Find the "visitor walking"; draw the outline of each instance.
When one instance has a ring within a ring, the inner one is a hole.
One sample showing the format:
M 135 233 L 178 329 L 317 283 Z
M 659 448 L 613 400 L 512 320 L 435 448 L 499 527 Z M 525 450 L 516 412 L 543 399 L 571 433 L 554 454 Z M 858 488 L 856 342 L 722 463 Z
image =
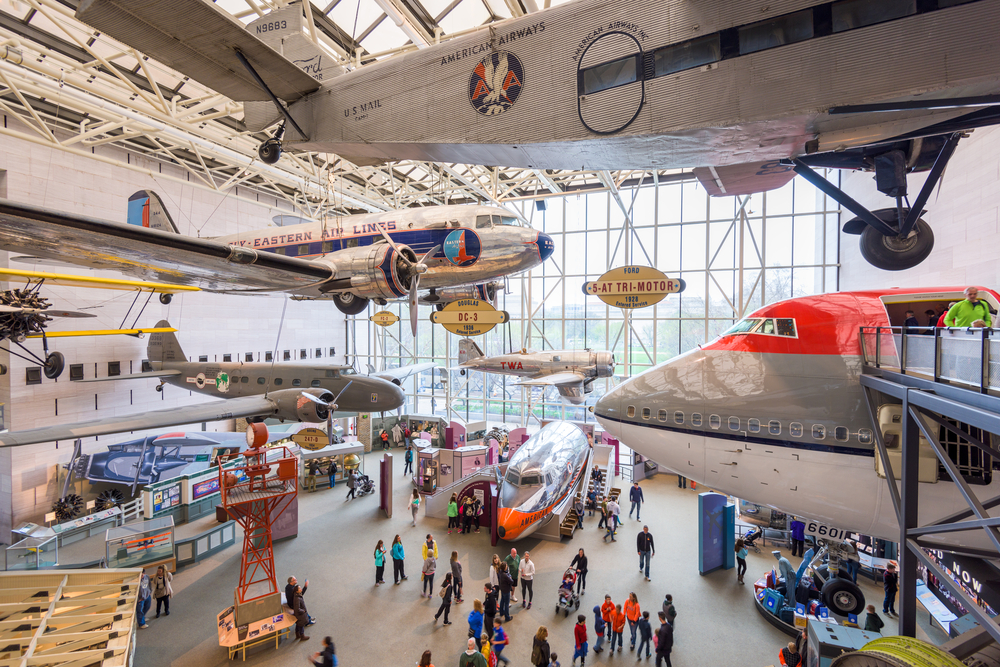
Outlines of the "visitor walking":
M 454 589 L 455 603 L 463 603 L 462 594 L 463 581 L 462 572 L 462 565 L 459 559 L 457 551 L 453 551 L 451 555 L 450 564 Z
M 407 446 L 404 455 L 404 477 L 408 474 L 413 474 L 413 451 L 412 446 Z
M 410 501 L 410 508 L 412 519 L 411 525 L 414 526 L 416 525 L 416 519 L 421 500 L 419 492 L 417 489 L 413 489 L 412 494 Z
M 169 605 L 172 594 L 172 574 L 166 570 L 165 566 L 160 565 L 157 569 L 156 573 L 152 581 L 153 593 L 156 600 L 156 618 L 159 618 L 161 613 L 161 605 L 164 610 L 166 616 L 170 615 Z
M 676 610 L 673 603 L 671 594 L 666 594 L 662 607 L 662 611 L 666 619 L 671 624 L 671 628 L 675 627 L 676 614 Z
M 605 640 L 606 627 L 606 623 L 602 615 L 601 606 L 594 605 L 593 612 L 595 616 L 595 635 L 596 637 L 594 651 L 596 655 L 604 651 L 601 647 Z
M 629 516 L 631 518 L 633 510 L 636 514 L 636 520 L 640 520 L 641 505 L 644 501 L 644 498 L 642 490 L 639 485 L 638 481 L 636 481 L 630 490 L 629 497 L 631 504 Z
M 473 609 L 469 614 L 468 618 L 469 632 L 470 637 L 476 640 L 477 649 L 482 649 L 481 636 L 483 634 L 484 610 L 482 602 L 478 598 L 473 600 Z
M 643 526 L 643 530 L 637 535 L 637 550 L 639 557 L 639 571 L 644 572 L 646 581 L 650 581 L 650 565 L 652 556 L 655 555 L 655 549 L 653 537 L 649 532 L 648 526 Z
M 386 550 L 383 545 L 383 540 L 379 540 L 375 548 L 374 555 L 376 568 L 375 585 L 378 586 L 384 583 L 383 579 L 385 567 L 385 558 Z
M 610 647 L 610 652 L 614 652 L 617 640 L 618 652 L 622 652 L 623 637 L 623 633 L 627 620 L 625 613 L 623 612 L 622 605 L 616 605 L 615 610 L 611 615 L 611 621 L 612 631 Z
M 351 470 L 348 477 L 347 483 L 349 490 L 345 500 L 355 498 L 356 487 L 358 482 L 357 470 Z
M 460 655 L 458 663 L 459 667 L 488 667 L 483 654 L 478 651 L 475 640 L 470 638 L 467 645 L 467 650 Z
M 625 603 L 623 611 L 626 617 L 630 632 L 630 650 L 634 650 L 635 646 L 639 619 L 641 618 L 641 610 L 636 595 L 633 591 L 629 596 Z
M 896 615 L 895 608 L 895 597 L 898 590 L 898 575 L 895 570 L 895 563 L 889 562 L 883 575 L 883 585 L 885 593 L 885 598 L 883 604 L 883 614 L 892 616 Z M 159 598 L 157 601 L 157 611 L 159 611 Z
M 584 667 L 588 649 L 588 640 L 585 615 L 579 614 L 577 618 L 577 622 L 574 628 L 574 636 L 575 650 L 571 664 L 575 665 L 579 657 L 581 667 Z
M 588 560 L 582 547 L 571 563 L 571 567 L 574 567 L 577 575 L 577 593 L 582 596 L 585 592 L 586 584 L 586 579 L 588 568 Z
M 747 567 L 746 556 L 747 558 L 748 551 L 742 538 L 738 538 L 734 547 L 736 554 L 737 566 L 737 576 L 739 584 L 744 584 L 744 577 Z
M 546 626 L 539 626 L 533 639 L 533 645 L 531 653 L 531 664 L 537 667 L 549 667 L 550 657 L 550 648 L 547 640 L 548 632 Z
M 436 559 L 439 557 L 437 544 L 432 535 L 433 534 L 428 533 L 425 538 L 425 542 L 422 548 L 422 558 L 426 559 L 428 556 L 432 556 Z
M 149 610 L 152 603 L 152 592 L 149 578 L 144 569 L 141 574 L 138 595 L 137 613 L 138 615 L 138 624 L 139 628 L 144 629 L 148 628 L 146 621 L 146 614 Z
M 314 667 L 337 667 L 337 663 L 336 652 L 332 637 L 327 636 L 322 639 L 323 650 L 320 652 L 313 654 L 311 660 Z M 429 651 L 427 651 L 428 659 L 428 665 L 430 665 L 429 660 Z
M 637 652 L 637 661 L 641 656 L 643 648 L 645 645 L 647 659 L 651 656 L 650 645 L 652 637 L 652 629 L 649 620 L 649 612 L 644 610 L 638 624 L 638 630 L 640 639 Z
M 503 626 L 500 617 L 494 620 L 494 630 L 491 642 L 491 649 L 496 657 L 498 662 L 503 661 L 505 665 L 509 665 L 510 661 L 503 653 L 504 649 L 509 645 L 510 641 L 509 635 Z
M 522 607 L 531 608 L 533 597 L 533 579 L 535 572 L 535 566 L 534 562 L 530 560 L 530 554 L 526 551 L 519 565 L 519 578 L 521 582 L 522 600 Z
M 443 612 L 444 618 L 443 626 L 452 624 L 448 619 L 449 612 L 452 601 L 454 588 L 453 587 L 453 579 L 452 575 L 449 571 L 445 576 L 440 588 L 439 595 L 442 599 L 440 606 L 434 617 L 435 623 Z
M 612 618 L 615 612 L 615 605 L 612 600 L 610 595 L 606 594 L 601 609 L 602 618 L 605 624 L 606 636 L 610 642 L 613 633 L 612 628 Z
M 394 584 L 397 585 L 403 580 L 407 579 L 404 570 L 404 561 L 405 555 L 400 535 L 396 534 L 390 552 L 393 561 L 394 571 Z
M 422 584 L 422 597 L 432 598 L 433 593 L 434 578 L 436 567 L 436 559 L 432 556 L 428 556 L 424 561 L 422 568 L 423 583 Z
M 657 633 L 656 650 L 656 667 L 661 667 L 661 662 L 665 661 L 666 667 L 672 667 L 670 659 L 673 643 L 673 626 L 667 620 L 662 611 L 658 615 L 661 624 Z

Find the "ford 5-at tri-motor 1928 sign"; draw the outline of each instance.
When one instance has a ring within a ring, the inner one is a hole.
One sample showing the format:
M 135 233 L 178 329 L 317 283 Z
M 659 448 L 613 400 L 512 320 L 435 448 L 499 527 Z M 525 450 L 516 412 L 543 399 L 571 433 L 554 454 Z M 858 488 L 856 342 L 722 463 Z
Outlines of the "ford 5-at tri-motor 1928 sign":
M 432 322 L 441 324 L 449 331 L 456 334 L 466 336 L 475 336 L 483 334 L 491 330 L 498 324 L 506 323 L 509 319 L 507 311 L 498 311 L 489 302 L 476 299 L 460 299 L 447 304 L 441 311 L 433 312 L 430 317 Z
M 685 284 L 682 279 L 670 279 L 655 268 L 643 266 L 626 266 L 610 270 L 595 281 L 589 281 L 583 284 L 583 293 L 596 296 L 608 305 L 624 309 L 644 308 L 656 304 L 668 294 L 683 291 Z

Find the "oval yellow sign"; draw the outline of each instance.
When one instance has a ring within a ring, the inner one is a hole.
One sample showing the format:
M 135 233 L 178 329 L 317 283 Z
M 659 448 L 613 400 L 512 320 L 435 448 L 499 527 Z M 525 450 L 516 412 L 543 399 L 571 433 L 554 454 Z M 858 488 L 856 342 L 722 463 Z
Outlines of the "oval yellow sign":
M 369 320 L 378 325 L 384 327 L 394 324 L 399 321 L 399 317 L 390 311 L 380 311 L 370 316 Z
M 643 266 L 625 266 L 610 270 L 595 281 L 589 281 L 583 284 L 583 292 L 588 295 L 594 295 L 610 306 L 626 309 L 644 308 L 656 304 L 668 294 L 682 291 L 686 285 L 682 279 L 671 279 L 655 268 Z
M 498 311 L 489 302 L 476 299 L 461 299 L 447 304 L 443 310 L 431 313 L 431 322 L 442 324 L 449 331 L 458 335 L 469 336 L 475 336 L 483 334 L 491 330 L 497 325 L 508 321 L 509 317 L 507 311 Z
M 292 436 L 292 440 L 303 448 L 312 451 L 320 450 L 326 447 L 330 444 L 329 436 L 323 430 L 315 428 L 304 428 Z

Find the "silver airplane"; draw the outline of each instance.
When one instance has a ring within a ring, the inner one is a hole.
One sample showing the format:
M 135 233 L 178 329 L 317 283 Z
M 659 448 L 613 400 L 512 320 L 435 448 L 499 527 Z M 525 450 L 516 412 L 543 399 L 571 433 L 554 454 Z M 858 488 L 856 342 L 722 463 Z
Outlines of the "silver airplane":
M 989 0 L 918 2 L 795 0 L 765 5 L 727 1 L 580 0 L 504 21 L 349 71 L 309 40 L 301 3 L 293 2 L 245 25 L 205 0 L 89 0 L 80 4 L 76 18 L 242 104 L 248 129 L 255 132 L 282 123 L 258 151 L 263 162 L 276 163 L 283 147 L 336 153 L 358 164 L 404 159 L 496 165 L 535 169 L 655 169 L 691 167 L 711 194 L 747 194 L 780 187 L 799 172 L 857 216 L 845 225 L 845 233 L 860 234 L 865 259 L 882 269 L 897 270 L 919 264 L 931 251 L 934 233 L 920 215 L 963 131 L 1000 123 L 1000 50 L 993 48 L 1000 25 L 1000 5 Z M 817 174 L 815 167 L 874 170 L 877 189 L 895 200 L 887 208 L 870 211 Z M 906 200 L 906 173 L 931 171 L 913 205 Z
M 157 277 L 165 283 L 196 286 L 208 291 L 235 293 L 285 292 L 304 299 L 332 299 L 340 311 L 351 316 L 365 310 L 371 300 L 383 305 L 390 299 L 409 299 L 411 328 L 415 335 L 419 290 L 435 290 L 425 295 L 439 303 L 464 297 L 467 291 L 490 293 L 490 282 L 537 266 L 554 252 L 552 237 L 520 224 L 512 213 L 499 207 L 451 205 L 343 217 L 327 221 L 268 228 L 212 238 L 195 238 L 182 235 L 153 192 L 141 191 L 132 196 L 146 203 L 129 207 L 128 224 L 119 224 L 0 199 L 0 248 L 27 253 L 32 257 L 93 268 L 117 270 L 130 276 Z M 160 301 L 169 303 L 171 295 L 164 294 Z
M 593 390 L 593 382 L 596 378 L 613 376 L 616 363 L 613 353 L 605 351 L 580 350 L 552 350 L 540 352 L 526 349 L 510 354 L 486 357 L 475 342 L 467 338 L 459 341 L 459 365 L 464 371 L 469 370 L 510 375 L 527 378 L 515 385 L 528 387 L 539 386 L 554 386 L 562 397 L 574 405 L 580 405 Z
M 218 363 L 189 362 L 173 333 L 152 333 L 146 347 L 150 371 L 81 382 L 149 378 L 159 378 L 158 392 L 167 384 L 223 400 L 148 412 L 12 432 L 0 433 L 0 447 L 23 445 L 166 427 L 201 422 L 226 420 L 243 417 L 265 418 L 316 423 L 330 420 L 343 413 L 394 411 L 405 404 L 405 394 L 398 385 L 387 379 L 360 375 L 351 366 L 291 363 L 228 362 Z M 169 323 L 161 321 L 157 327 L 169 327 Z

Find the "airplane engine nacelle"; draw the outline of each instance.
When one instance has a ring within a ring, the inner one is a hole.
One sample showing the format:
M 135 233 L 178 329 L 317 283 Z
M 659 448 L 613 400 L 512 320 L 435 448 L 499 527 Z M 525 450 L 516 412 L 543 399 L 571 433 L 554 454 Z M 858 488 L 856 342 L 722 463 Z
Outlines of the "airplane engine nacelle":
M 616 364 L 614 354 L 610 352 L 593 352 L 591 356 L 591 364 L 595 365 L 597 377 L 613 377 Z
M 305 422 L 322 422 L 326 420 L 328 415 L 328 409 L 326 405 L 334 400 L 334 395 L 328 390 L 312 388 L 305 389 L 285 389 L 272 392 L 268 395 L 277 405 L 274 416 L 282 420 Z M 308 398 L 305 394 L 311 395 L 325 404 L 320 404 Z
M 421 298 L 421 303 L 434 304 L 445 304 L 464 299 L 477 299 L 487 301 L 492 303 L 496 298 L 498 287 L 497 281 L 478 284 L 431 290 L 430 294 Z
M 338 278 L 349 278 L 351 292 L 364 299 L 397 299 L 407 296 L 413 279 L 412 267 L 416 262 L 416 256 L 413 250 L 404 245 L 397 245 L 398 252 L 386 243 L 377 243 L 372 245 L 338 251 L 335 257 Z

